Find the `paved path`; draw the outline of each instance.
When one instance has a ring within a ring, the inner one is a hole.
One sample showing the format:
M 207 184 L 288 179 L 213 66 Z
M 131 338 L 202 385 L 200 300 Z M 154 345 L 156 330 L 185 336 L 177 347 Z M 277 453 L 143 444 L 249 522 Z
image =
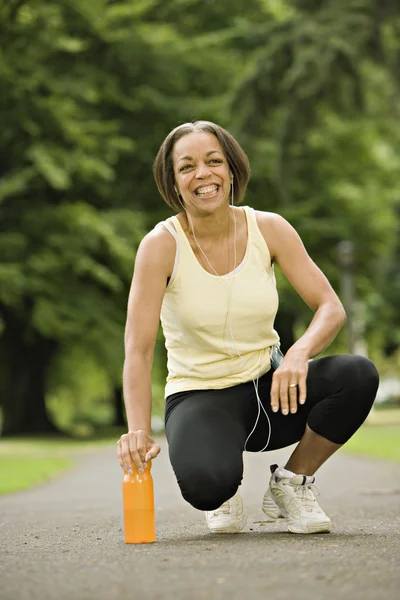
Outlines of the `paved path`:
M 350 457 L 340 451 L 320 470 L 317 482 L 321 492 L 321 503 L 334 522 L 334 533 L 301 537 L 287 533 L 282 519 L 278 524 L 266 522 L 260 506 L 269 476 L 268 465 L 274 462 L 282 463 L 289 454 L 289 449 L 264 455 L 246 454 L 242 494 L 249 511 L 249 523 L 244 533 L 231 536 L 212 535 L 206 530 L 203 514 L 187 505 L 181 497 L 170 466 L 165 441 L 161 438 L 162 454 L 153 464 L 156 497 L 157 543 L 146 545 L 125 545 L 122 538 L 121 501 L 120 491 L 121 475 L 113 446 L 84 456 L 79 467 L 36 489 L 0 498 L 0 600 L 108 600 L 128 598 L 132 600 L 263 600 L 267 599 L 326 600 L 399 600 L 400 593 L 400 465 Z

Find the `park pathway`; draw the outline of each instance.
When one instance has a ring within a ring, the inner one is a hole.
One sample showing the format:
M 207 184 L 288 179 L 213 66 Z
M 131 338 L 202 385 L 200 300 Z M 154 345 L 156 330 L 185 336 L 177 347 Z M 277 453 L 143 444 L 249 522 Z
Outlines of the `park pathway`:
M 209 535 L 202 513 L 188 506 L 181 497 L 170 466 L 165 440 L 161 437 L 162 454 L 152 463 L 156 497 L 157 543 L 147 545 L 124 545 L 122 535 L 121 498 L 121 472 L 115 457 L 115 444 L 82 456 L 78 467 L 35 489 L 0 498 L 0 600 L 201 600 L 292 600 L 399 600 L 400 593 L 400 466 L 383 461 L 351 457 L 340 451 L 318 473 L 317 483 L 321 493 L 320 502 L 334 523 L 334 533 L 309 536 L 298 536 L 287 533 L 282 519 L 278 524 L 266 522 L 260 506 L 269 478 L 268 464 L 284 462 L 290 449 L 266 454 L 246 454 L 242 494 L 249 512 L 249 521 L 244 533 L 231 536 Z

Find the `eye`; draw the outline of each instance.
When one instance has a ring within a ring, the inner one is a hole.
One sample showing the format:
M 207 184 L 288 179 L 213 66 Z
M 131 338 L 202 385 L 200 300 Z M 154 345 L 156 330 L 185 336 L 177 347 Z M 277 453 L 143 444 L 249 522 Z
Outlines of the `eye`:
M 188 164 L 187 164 L 180 167 L 179 172 L 181 172 L 189 170 L 191 167 L 192 169 L 192 165 Z
M 211 158 L 210 163 L 222 164 L 223 161 L 220 159 L 212 159 Z

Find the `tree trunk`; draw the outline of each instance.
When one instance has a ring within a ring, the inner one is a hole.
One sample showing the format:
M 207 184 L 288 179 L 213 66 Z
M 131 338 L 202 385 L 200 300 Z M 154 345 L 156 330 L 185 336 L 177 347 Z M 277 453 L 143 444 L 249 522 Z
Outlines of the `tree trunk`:
M 51 420 L 46 410 L 45 400 L 47 373 L 57 346 L 56 342 L 44 338 L 35 332 L 28 335 L 24 326 L 11 316 L 7 314 L 6 321 L 6 329 L 0 340 L 0 390 L 3 415 L 2 437 L 8 436 L 50 434 L 61 433 Z
M 113 397 L 114 405 L 114 414 L 113 425 L 115 426 L 122 427 L 126 426 L 125 414 L 124 407 L 122 387 L 120 386 L 114 388 L 114 393 Z

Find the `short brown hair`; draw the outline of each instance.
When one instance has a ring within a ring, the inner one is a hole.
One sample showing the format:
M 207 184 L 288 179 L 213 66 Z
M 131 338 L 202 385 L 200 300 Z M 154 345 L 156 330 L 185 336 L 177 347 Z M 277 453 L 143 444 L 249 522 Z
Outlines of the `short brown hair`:
M 163 142 L 157 154 L 153 167 L 153 172 L 158 189 L 165 202 L 178 213 L 182 210 L 182 206 L 178 199 L 177 194 L 174 188 L 175 182 L 172 153 L 175 143 L 181 138 L 188 134 L 195 132 L 207 132 L 213 134 L 218 140 L 223 150 L 230 169 L 234 177 L 234 203 L 239 204 L 243 200 L 250 177 L 250 167 L 248 157 L 234 137 L 226 130 L 220 126 L 209 121 L 195 121 L 182 124 L 173 129 L 167 136 Z

